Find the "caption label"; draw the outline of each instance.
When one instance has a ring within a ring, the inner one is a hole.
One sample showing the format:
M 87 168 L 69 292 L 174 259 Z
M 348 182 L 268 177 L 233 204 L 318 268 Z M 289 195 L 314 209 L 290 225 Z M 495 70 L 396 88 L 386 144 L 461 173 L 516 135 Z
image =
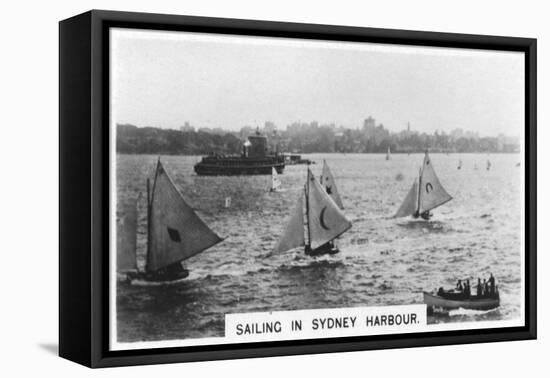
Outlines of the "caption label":
M 283 340 L 374 335 L 384 334 L 417 332 L 425 330 L 427 322 L 426 317 L 426 304 L 416 305 L 323 309 L 273 312 L 230 314 L 225 314 L 225 337 L 231 341 L 237 342 L 260 341 L 274 341 Z

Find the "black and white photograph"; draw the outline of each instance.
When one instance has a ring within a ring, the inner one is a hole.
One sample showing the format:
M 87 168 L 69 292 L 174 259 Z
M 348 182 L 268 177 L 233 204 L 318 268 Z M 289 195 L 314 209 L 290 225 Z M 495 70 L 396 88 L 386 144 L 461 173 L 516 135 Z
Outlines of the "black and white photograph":
M 457 330 L 525 326 L 525 53 L 507 51 L 154 30 L 111 27 L 109 37 L 110 247 L 109 346 L 110 350 Z

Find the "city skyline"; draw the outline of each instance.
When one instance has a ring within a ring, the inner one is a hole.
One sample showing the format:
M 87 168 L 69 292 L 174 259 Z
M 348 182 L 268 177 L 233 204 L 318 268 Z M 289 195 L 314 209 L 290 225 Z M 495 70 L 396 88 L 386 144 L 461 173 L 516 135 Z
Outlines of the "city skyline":
M 522 53 L 407 46 L 226 36 L 175 32 L 136 31 L 117 29 L 112 32 L 111 69 L 112 75 L 111 88 L 112 122 L 164 128 L 178 129 L 187 122 L 197 128 L 219 128 L 238 132 L 243 126 L 260 127 L 267 121 L 274 122 L 281 131 L 294 122 L 330 124 L 347 128 L 359 128 L 370 114 L 390 132 L 399 132 L 411 124 L 411 128 L 421 133 L 449 132 L 459 129 L 477 132 L 481 136 L 518 136 L 518 126 L 524 123 L 524 69 Z

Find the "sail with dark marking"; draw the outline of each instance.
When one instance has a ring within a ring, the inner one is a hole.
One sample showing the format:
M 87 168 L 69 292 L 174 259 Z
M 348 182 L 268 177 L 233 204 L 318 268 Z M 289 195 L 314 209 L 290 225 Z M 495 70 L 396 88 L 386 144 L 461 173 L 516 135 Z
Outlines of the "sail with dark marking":
M 345 232 L 351 227 L 351 223 L 345 216 L 338 206 L 320 184 L 308 168 L 307 189 L 307 203 L 308 205 L 307 218 L 309 229 L 310 243 L 312 250 L 334 239 Z
M 338 206 L 342 211 L 344 208 L 341 198 L 339 194 L 337 186 L 331 171 L 330 170 L 328 165 L 324 159 L 322 173 L 320 177 L 320 181 L 321 185 L 325 188 L 325 190 L 330 196 Z
M 432 163 L 428 153 L 426 153 L 424 159 L 420 181 L 419 208 L 420 213 L 431 210 L 451 200 L 452 198 L 442 186 L 436 174 Z
M 189 258 L 219 243 L 222 239 L 205 224 L 183 198 L 159 160 L 157 166 L 150 202 L 149 221 L 149 247 L 146 270 L 152 272 Z
M 116 260 L 117 272 L 137 271 L 136 255 L 137 235 L 137 199 L 133 199 L 127 204 L 123 206 L 122 215 L 117 220 L 117 253 Z
M 401 206 L 393 217 L 403 217 L 411 215 L 418 216 L 444 204 L 452 199 L 448 192 L 444 189 L 437 176 L 430 158 L 427 151 L 424 158 L 423 164 L 418 177 L 414 182 L 411 188 L 407 194 Z

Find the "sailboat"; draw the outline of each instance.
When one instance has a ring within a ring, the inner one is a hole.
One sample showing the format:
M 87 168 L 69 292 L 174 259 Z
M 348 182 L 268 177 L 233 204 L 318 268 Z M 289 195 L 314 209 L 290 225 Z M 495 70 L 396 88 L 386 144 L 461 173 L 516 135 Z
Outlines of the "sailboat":
M 390 156 L 391 150 L 390 152 L 390 147 L 389 145 L 387 149 L 386 160 L 390 160 Z
M 459 160 L 459 163 L 457 167 L 458 170 L 461 170 L 462 166 L 462 160 Z
M 491 168 L 491 164 L 490 160 L 487 160 L 486 170 L 489 171 Z
M 418 176 L 415 180 L 404 201 L 393 218 L 409 216 L 410 214 L 415 218 L 421 217 L 425 220 L 429 220 L 432 215 L 430 211 L 450 201 L 452 198 L 442 186 L 436 174 L 430 159 L 428 152 L 426 152 L 423 163 Z
M 121 241 L 122 249 L 117 252 L 117 260 L 131 262 L 132 257 L 135 271 L 127 273 L 127 279 L 142 279 L 148 281 L 164 282 L 182 279 L 188 276 L 189 272 L 182 265 L 183 261 L 217 244 L 223 240 L 202 221 L 192 208 L 188 205 L 163 166 L 159 158 L 151 192 L 148 178 L 147 181 L 147 249 L 146 263 L 144 271 L 137 270 L 137 264 L 135 260 L 136 253 L 135 244 L 124 241 L 136 234 L 137 228 L 137 222 L 131 221 L 118 237 Z M 132 214 L 129 219 L 134 219 Z M 137 219 L 137 208 L 135 212 Z
M 304 187 L 304 191 L 300 193 L 283 233 L 273 250 L 274 253 L 281 253 L 299 247 L 304 247 L 305 254 L 311 256 L 318 256 L 324 254 L 334 254 L 339 252 L 338 248 L 334 245 L 333 240 L 351 228 L 352 224 L 345 216 L 338 206 L 317 180 L 308 167 L 307 174 L 307 179 Z M 305 222 L 304 219 L 304 201 L 305 203 Z
M 322 173 L 320 177 L 320 183 L 325 190 L 341 210 L 345 209 L 344 208 L 343 203 L 338 191 L 334 177 L 331 172 L 328 165 L 324 159 Z
M 271 186 L 270 191 L 272 192 L 279 191 L 279 190 L 281 186 L 282 185 L 275 167 L 272 167 L 271 184 Z

